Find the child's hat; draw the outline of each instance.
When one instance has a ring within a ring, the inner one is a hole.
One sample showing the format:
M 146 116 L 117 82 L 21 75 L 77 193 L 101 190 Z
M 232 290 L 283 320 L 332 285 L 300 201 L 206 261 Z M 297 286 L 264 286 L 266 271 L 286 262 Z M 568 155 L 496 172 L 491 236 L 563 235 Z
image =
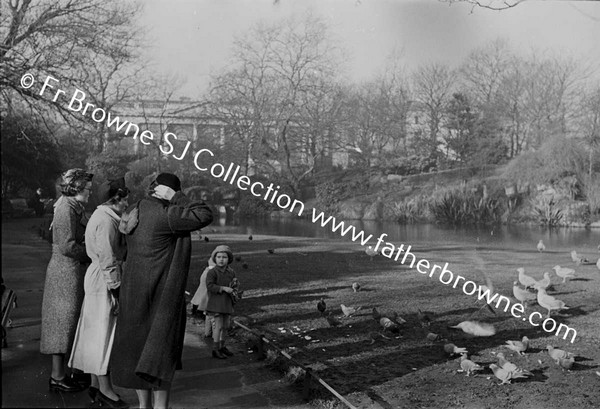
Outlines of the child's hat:
M 218 245 L 213 251 L 211 255 L 211 259 L 215 262 L 215 258 L 216 254 L 220 252 L 224 252 L 227 253 L 228 257 L 228 264 L 231 264 L 233 261 L 233 254 L 228 245 Z

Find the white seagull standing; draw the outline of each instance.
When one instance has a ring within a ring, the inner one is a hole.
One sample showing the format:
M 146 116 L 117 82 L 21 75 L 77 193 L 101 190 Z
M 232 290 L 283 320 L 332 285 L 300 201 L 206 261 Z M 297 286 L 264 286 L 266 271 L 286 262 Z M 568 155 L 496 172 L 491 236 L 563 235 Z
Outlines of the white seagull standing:
M 570 309 L 566 305 L 564 301 L 559 300 L 554 297 L 547 294 L 545 290 L 540 288 L 537 295 L 537 301 L 540 306 L 548 310 L 548 317 L 549 319 L 551 310 L 555 310 Z
M 533 277 L 529 276 L 524 272 L 524 268 L 521 267 L 517 269 L 518 273 L 518 279 L 521 284 L 527 288 L 531 287 L 533 288 L 537 282 Z
M 542 240 L 540 239 L 537 245 L 537 248 L 538 252 L 544 252 L 546 248 Z
M 562 267 L 558 265 L 557 265 L 553 267 L 553 268 L 557 275 L 563 279 L 562 283 L 565 283 L 567 277 L 568 278 L 573 278 L 575 274 L 575 270 L 574 270 L 570 268 Z

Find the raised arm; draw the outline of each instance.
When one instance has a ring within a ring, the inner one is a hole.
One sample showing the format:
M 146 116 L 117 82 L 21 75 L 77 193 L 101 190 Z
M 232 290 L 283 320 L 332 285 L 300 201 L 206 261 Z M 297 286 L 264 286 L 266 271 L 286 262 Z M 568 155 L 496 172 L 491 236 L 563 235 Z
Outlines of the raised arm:
M 188 232 L 200 229 L 210 224 L 213 220 L 213 215 L 209 206 L 202 201 L 192 201 L 179 190 L 171 199 L 168 209 L 168 218 L 169 226 L 173 232 L 178 233 Z

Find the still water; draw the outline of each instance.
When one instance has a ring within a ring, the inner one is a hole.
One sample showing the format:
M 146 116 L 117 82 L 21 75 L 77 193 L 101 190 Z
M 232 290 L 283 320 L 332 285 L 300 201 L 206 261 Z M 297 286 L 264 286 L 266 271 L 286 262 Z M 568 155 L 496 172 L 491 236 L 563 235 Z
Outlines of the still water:
M 406 225 L 390 222 L 365 221 L 355 220 L 347 222 L 353 225 L 356 229 L 365 231 L 365 235 L 373 234 L 373 241 L 383 233 L 389 234 L 384 240 L 394 243 L 405 243 L 409 244 L 422 242 L 452 244 L 462 245 L 466 244 L 481 245 L 486 244 L 500 247 L 521 248 L 525 246 L 533 249 L 541 238 L 549 250 L 553 248 L 567 248 L 572 247 L 583 251 L 598 252 L 597 247 L 600 243 L 600 229 L 572 228 L 547 228 L 540 226 L 521 226 L 469 227 L 454 227 L 431 224 L 410 224 Z M 350 241 L 350 238 L 341 238 L 339 232 L 332 232 L 330 226 L 321 227 L 320 223 L 312 223 L 311 220 L 296 218 L 255 218 L 236 221 L 221 219 L 219 231 L 226 233 L 312 237 L 319 238 L 330 238 Z

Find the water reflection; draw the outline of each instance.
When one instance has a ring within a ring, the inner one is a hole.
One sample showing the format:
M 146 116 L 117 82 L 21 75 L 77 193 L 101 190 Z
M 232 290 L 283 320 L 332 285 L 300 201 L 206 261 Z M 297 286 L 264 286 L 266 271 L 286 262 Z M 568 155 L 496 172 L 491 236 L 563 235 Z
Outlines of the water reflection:
M 557 228 L 551 229 L 539 226 L 525 226 L 465 227 L 444 226 L 432 224 L 412 224 L 406 225 L 390 222 L 368 221 L 353 220 L 345 223 L 364 231 L 366 235 L 373 234 L 373 240 L 383 233 L 389 234 L 384 240 L 394 243 L 412 243 L 423 242 L 453 244 L 468 244 L 504 247 L 513 247 L 526 246 L 533 249 L 541 238 L 549 249 L 570 246 L 583 249 L 588 248 L 595 250 L 600 242 L 600 229 L 568 228 Z M 332 232 L 330 226 L 324 227 L 305 219 L 295 218 L 254 218 L 234 221 L 221 219 L 219 231 L 240 234 L 257 234 L 340 239 L 350 241 L 350 238 L 341 238 L 339 233 Z

